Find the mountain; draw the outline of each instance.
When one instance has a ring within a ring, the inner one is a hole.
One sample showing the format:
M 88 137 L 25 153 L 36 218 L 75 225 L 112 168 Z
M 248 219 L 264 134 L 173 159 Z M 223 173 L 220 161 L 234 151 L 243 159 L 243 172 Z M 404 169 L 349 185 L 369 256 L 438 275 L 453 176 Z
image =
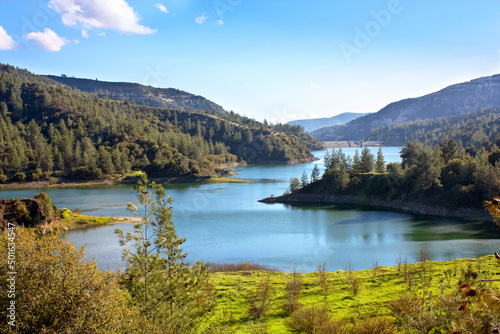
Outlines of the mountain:
M 133 100 L 138 104 L 144 103 L 148 106 L 181 110 L 187 110 L 189 109 L 196 110 L 215 111 L 218 115 L 224 112 L 223 107 L 201 96 L 195 95 L 173 88 L 156 88 L 135 83 L 115 82 L 110 82 L 62 76 L 47 75 L 46 77 L 53 80 L 71 87 L 74 87 L 82 91 L 96 94 L 102 98 L 106 97 L 115 100 Z
M 347 123 L 357 118 L 369 114 L 367 113 L 353 113 L 347 112 L 332 117 L 307 119 L 301 119 L 288 122 L 286 124 L 293 125 L 299 125 L 303 127 L 306 132 L 311 132 L 320 128 L 338 125 L 342 125 Z
M 215 110 L 158 108 L 143 104 L 139 105 L 130 100 L 120 101 L 86 92 L 12 66 L 0 64 L 0 183 L 26 180 L 56 182 L 63 180 L 91 180 L 127 175 L 132 172 L 145 171 L 152 176 L 174 178 L 181 177 L 202 178 L 215 176 L 223 168 L 236 162 L 286 164 L 314 161 L 311 150 L 322 146 L 300 127 L 283 124 L 270 125 L 230 112 L 222 111 L 218 115 Z M 85 80 L 89 85 L 93 80 Z
M 366 141 L 380 141 L 389 146 L 402 146 L 411 141 L 418 141 L 433 146 L 441 143 L 448 139 L 452 139 L 462 143 L 466 148 L 475 147 L 484 147 L 490 150 L 493 145 L 500 145 L 500 135 L 498 131 L 500 127 L 500 106 L 484 109 L 468 113 L 432 119 L 418 120 L 398 123 L 373 129 Z
M 393 124 L 421 119 L 429 119 L 457 115 L 482 109 L 500 106 L 500 75 L 494 75 L 492 76 L 479 78 L 471 81 L 452 85 L 445 88 L 437 92 L 416 98 L 411 98 L 392 103 L 375 113 L 363 116 L 352 121 L 343 126 L 336 126 L 316 130 L 310 134 L 320 140 L 333 141 L 358 140 L 369 136 L 372 129 Z

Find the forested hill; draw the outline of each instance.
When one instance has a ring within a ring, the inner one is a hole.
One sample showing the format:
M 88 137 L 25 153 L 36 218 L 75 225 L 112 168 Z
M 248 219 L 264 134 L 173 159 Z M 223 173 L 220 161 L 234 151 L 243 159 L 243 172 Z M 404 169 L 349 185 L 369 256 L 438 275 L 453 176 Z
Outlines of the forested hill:
M 269 125 L 230 112 L 217 115 L 215 111 L 165 109 L 136 104 L 132 101 L 118 101 L 88 93 L 63 85 L 44 76 L 38 76 L 27 71 L 7 65 L 0 65 L 0 181 L 49 180 L 56 182 L 60 179 L 94 179 L 143 170 L 154 176 L 175 176 L 198 177 L 214 176 L 219 166 L 241 160 L 251 163 L 294 163 L 314 160 L 310 150 L 321 146 L 319 142 L 305 133 L 301 127 L 285 125 Z
M 500 107 L 490 108 L 463 114 L 424 120 L 420 119 L 372 129 L 370 136 L 365 140 L 383 141 L 384 145 L 391 146 L 400 146 L 404 145 L 409 141 L 415 140 L 433 146 L 451 138 L 461 143 L 466 147 L 478 147 L 483 146 L 489 148 L 495 144 L 500 147 L 500 135 L 499 131 L 500 125 Z
M 140 104 L 144 103 L 149 106 L 165 108 L 171 108 L 179 110 L 196 109 L 208 111 L 214 111 L 218 114 L 222 114 L 224 111 L 223 107 L 201 96 L 194 95 L 174 88 L 156 88 L 135 83 L 115 82 L 110 82 L 64 76 L 59 76 L 47 75 L 48 78 L 63 84 L 79 89 L 79 90 L 96 94 L 102 98 L 107 98 L 115 100 L 134 100 L 136 104 Z
M 416 98 L 407 99 L 392 103 L 375 113 L 358 118 L 341 127 L 333 127 L 329 129 L 321 129 L 311 134 L 322 140 L 358 140 L 369 136 L 371 129 L 403 122 L 412 121 L 419 119 L 427 119 L 457 115 L 482 109 L 500 106 L 500 75 L 494 75 L 477 79 L 467 82 L 453 85 L 445 88 L 437 92 Z

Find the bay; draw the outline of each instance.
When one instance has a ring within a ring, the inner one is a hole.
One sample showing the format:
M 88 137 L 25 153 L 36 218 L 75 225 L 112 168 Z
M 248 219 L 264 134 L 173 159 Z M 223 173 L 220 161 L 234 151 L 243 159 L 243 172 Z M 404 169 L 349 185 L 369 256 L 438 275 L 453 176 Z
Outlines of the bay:
M 309 176 L 315 164 L 322 169 L 324 152 L 313 152 L 319 160 L 311 163 L 292 165 L 252 165 L 235 168 L 239 178 L 253 180 L 253 183 L 209 184 L 164 184 L 168 194 L 174 198 L 173 219 L 178 235 L 188 238 L 183 249 L 190 254 L 188 259 L 225 263 L 231 263 L 247 261 L 275 267 L 284 271 L 314 272 L 318 265 L 326 264 L 327 270 L 333 271 L 345 268 L 349 261 L 355 269 L 369 269 L 374 264 L 389 266 L 394 265 L 397 257 L 407 258 L 408 262 L 416 262 L 421 246 L 427 247 L 432 260 L 447 260 L 482 256 L 500 249 L 500 234 L 494 224 L 461 221 L 456 219 L 436 218 L 346 205 L 310 205 L 290 206 L 279 204 L 265 204 L 256 202 L 270 195 L 281 195 L 287 188 L 290 177 L 300 177 L 305 170 Z M 133 216 L 126 208 L 128 202 L 136 202 L 135 192 L 130 184 L 89 188 L 5 190 L 0 191 L 1 198 L 32 197 L 35 193 L 46 192 L 57 207 L 72 209 L 79 208 L 82 212 L 98 216 Z M 131 223 L 115 226 L 106 226 L 68 232 L 65 237 L 74 243 L 76 247 L 87 246 L 87 257 L 94 257 L 101 268 L 114 270 L 123 265 L 121 258 L 122 249 L 114 232 L 116 226 L 130 232 L 133 227 Z M 383 151 L 386 162 L 399 162 L 400 147 L 384 147 Z M 353 156 L 356 149 L 348 148 L 342 151 Z M 376 155 L 376 148 L 370 148 Z

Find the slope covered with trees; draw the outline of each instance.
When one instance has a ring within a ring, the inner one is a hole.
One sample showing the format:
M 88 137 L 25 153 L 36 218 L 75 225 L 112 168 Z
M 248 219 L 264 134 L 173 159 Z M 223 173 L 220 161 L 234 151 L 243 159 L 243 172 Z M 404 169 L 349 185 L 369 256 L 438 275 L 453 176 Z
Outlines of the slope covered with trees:
M 437 144 L 443 141 L 447 138 L 452 138 L 462 143 L 466 147 L 475 146 L 477 147 L 482 146 L 489 147 L 494 144 L 500 145 L 500 136 L 498 130 L 500 126 L 500 107 L 495 107 L 458 115 L 430 119 L 410 121 L 372 129 L 371 134 L 366 140 L 383 141 L 384 145 L 389 146 L 393 146 L 403 145 L 409 141 L 417 140 L 423 143 L 433 145 Z
M 182 110 L 194 110 L 198 109 L 208 111 L 214 111 L 219 114 L 225 113 L 223 107 L 201 96 L 196 95 L 173 88 L 158 88 L 141 85 L 136 83 L 114 82 L 110 82 L 95 80 L 70 77 L 64 75 L 60 76 L 47 75 L 48 78 L 71 87 L 74 87 L 82 91 L 95 94 L 102 98 L 117 100 L 134 100 L 138 105 L 143 103 L 149 106 Z
M 314 159 L 309 148 L 319 148 L 319 142 L 303 132 L 301 127 L 277 124 L 273 126 L 240 116 L 232 112 L 219 115 L 215 112 L 166 109 L 137 105 L 132 101 L 118 101 L 100 98 L 96 95 L 73 89 L 44 77 L 6 65 L 0 65 L 0 182 L 49 179 L 55 182 L 59 178 L 82 179 L 94 179 L 115 174 L 125 174 L 133 170 L 144 170 L 153 176 L 172 176 L 203 177 L 215 175 L 217 166 L 242 160 L 251 163 L 294 163 Z

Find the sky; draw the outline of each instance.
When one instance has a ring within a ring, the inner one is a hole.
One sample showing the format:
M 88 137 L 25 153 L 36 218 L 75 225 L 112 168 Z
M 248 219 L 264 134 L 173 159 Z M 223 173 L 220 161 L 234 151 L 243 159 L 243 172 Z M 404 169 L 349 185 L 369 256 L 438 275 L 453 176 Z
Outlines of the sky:
M 500 1 L 494 0 L 190 0 L 0 0 L 0 62 L 27 69 L 37 74 L 65 75 L 106 81 L 133 82 L 164 88 L 175 88 L 208 98 L 229 110 L 261 121 L 265 119 L 274 123 L 306 118 L 329 117 L 345 112 L 375 112 L 392 102 L 433 92 L 452 84 L 500 73 Z

